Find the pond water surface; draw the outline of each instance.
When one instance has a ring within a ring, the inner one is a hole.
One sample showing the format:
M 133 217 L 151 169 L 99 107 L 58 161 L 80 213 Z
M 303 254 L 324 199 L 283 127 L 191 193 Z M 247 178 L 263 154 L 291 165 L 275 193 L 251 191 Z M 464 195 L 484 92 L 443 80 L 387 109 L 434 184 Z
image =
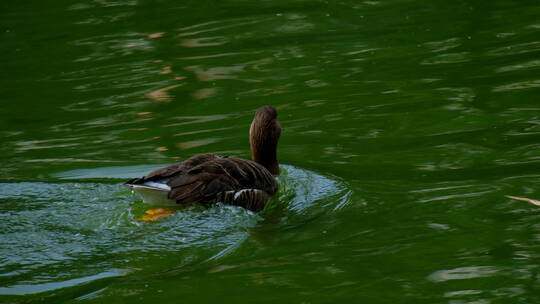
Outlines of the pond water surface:
M 59 0 L 55 1 L 4 1 L 0 6 L 0 270 L 0 303 L 97 303 L 335 303 L 339 301 L 374 303 L 535 303 L 540 301 L 540 208 L 504 197 L 510 195 L 540 199 L 540 7 L 536 1 L 427 1 L 407 0 L 373 1 L 209 1 Z M 280 191 L 264 211 L 258 214 L 228 206 L 177 208 L 171 216 L 150 223 L 138 220 L 151 208 L 121 185 L 124 180 L 205 151 L 249 158 L 248 129 L 255 109 L 266 104 L 276 106 L 283 131 L 279 145 Z

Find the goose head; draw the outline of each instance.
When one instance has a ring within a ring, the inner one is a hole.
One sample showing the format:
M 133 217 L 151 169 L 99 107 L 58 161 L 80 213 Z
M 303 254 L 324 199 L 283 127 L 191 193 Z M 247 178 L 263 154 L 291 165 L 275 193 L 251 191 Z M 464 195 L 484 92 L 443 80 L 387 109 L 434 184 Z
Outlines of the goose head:
M 251 124 L 249 134 L 252 160 L 262 165 L 274 175 L 279 174 L 279 170 L 277 158 L 277 148 L 278 142 L 281 132 L 281 127 L 277 119 L 277 113 L 276 109 L 270 106 L 263 106 L 256 111 L 255 116 Z

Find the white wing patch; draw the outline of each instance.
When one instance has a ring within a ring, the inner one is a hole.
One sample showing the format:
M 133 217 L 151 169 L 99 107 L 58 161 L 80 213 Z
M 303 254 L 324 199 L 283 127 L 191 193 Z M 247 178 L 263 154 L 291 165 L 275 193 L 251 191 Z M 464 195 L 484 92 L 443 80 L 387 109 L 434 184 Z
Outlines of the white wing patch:
M 147 181 L 142 184 L 143 185 L 151 188 L 155 188 L 169 191 L 170 190 L 171 190 L 170 186 L 164 183 L 151 181 Z

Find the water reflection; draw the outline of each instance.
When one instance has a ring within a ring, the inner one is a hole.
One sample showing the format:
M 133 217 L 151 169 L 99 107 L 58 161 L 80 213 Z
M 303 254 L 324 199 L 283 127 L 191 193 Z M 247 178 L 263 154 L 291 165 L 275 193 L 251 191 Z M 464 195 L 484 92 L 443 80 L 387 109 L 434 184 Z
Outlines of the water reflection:
M 178 36 L 181 37 L 191 36 L 219 31 L 232 29 L 237 27 L 241 27 L 245 28 L 265 20 L 254 20 L 247 18 L 244 19 L 231 19 L 217 20 L 196 24 L 184 27 L 178 29 L 179 32 Z
M 176 84 L 178 85 L 174 85 L 159 89 L 153 91 L 146 94 L 144 95 L 148 98 L 155 101 L 160 102 L 169 102 L 173 99 L 169 92 L 171 90 L 181 86 L 183 84 Z
M 437 271 L 430 275 L 429 275 L 428 279 L 438 282 L 452 280 L 469 279 L 483 277 L 489 277 L 494 276 L 500 273 L 500 270 L 495 267 L 489 266 L 472 266 L 470 267 L 463 267 L 454 269 Z
M 218 46 L 227 43 L 227 40 L 223 37 L 217 36 L 219 37 L 207 37 L 195 39 L 185 39 L 181 40 L 180 45 L 184 47 L 201 47 Z
M 204 146 L 211 144 L 216 143 L 224 139 L 222 138 L 207 138 L 205 139 L 195 140 L 189 141 L 185 141 L 178 144 L 178 147 L 183 150 L 185 150 L 197 147 Z
M 91 49 L 91 53 L 85 56 L 74 60 L 75 62 L 98 61 L 103 61 L 112 59 L 118 57 L 133 55 L 137 52 L 148 52 L 154 50 L 154 47 L 148 39 L 146 34 L 136 33 L 130 33 L 122 35 L 108 35 L 92 37 L 83 39 L 73 42 L 74 47 L 87 48 Z
M 438 55 L 434 57 L 426 59 L 421 62 L 421 64 L 427 65 L 448 64 L 461 63 L 466 62 L 472 60 L 468 58 L 471 55 L 467 52 L 462 52 L 460 53 L 449 53 Z
M 540 41 L 533 41 L 535 42 L 530 42 L 514 44 L 506 45 L 503 47 L 493 49 L 488 52 L 488 55 L 495 56 L 502 56 L 517 55 L 527 53 L 540 51 Z
M 516 90 L 531 89 L 540 87 L 540 80 L 533 80 L 529 81 L 519 82 L 514 83 L 497 86 L 493 88 L 493 92 L 503 92 L 507 91 Z
M 495 70 L 497 72 L 502 73 L 516 71 L 530 69 L 536 68 L 540 67 L 540 60 L 532 60 L 534 61 L 530 61 L 512 65 L 500 67 Z
M 424 46 L 428 48 L 433 52 L 444 52 L 451 49 L 456 48 L 462 45 L 462 38 L 458 37 L 452 37 L 454 38 L 449 38 L 444 40 L 427 42 L 422 46 Z

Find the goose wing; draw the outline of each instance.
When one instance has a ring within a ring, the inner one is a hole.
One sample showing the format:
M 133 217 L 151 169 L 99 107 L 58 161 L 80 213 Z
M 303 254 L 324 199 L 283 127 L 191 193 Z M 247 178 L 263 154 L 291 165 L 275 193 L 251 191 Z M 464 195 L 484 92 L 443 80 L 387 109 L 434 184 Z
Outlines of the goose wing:
M 145 176 L 141 178 L 136 178 L 128 180 L 125 184 L 142 184 L 148 182 L 156 182 L 166 184 L 170 180 L 172 176 L 180 175 L 201 164 L 219 158 L 223 158 L 223 156 L 215 154 L 199 154 L 193 156 L 185 161 L 181 162 L 162 168 L 153 171 L 149 173 Z
M 214 158 L 200 164 L 171 176 L 167 183 L 171 189 L 168 195 L 169 199 L 175 200 L 179 203 L 188 203 L 193 202 L 212 203 L 221 201 L 227 204 L 238 205 L 254 211 L 262 209 L 269 197 L 273 195 L 277 190 L 277 184 L 272 174 L 265 168 L 261 165 L 253 161 L 236 158 L 230 158 L 221 157 Z
M 230 158 L 215 154 L 199 154 L 179 163 L 150 172 L 145 177 L 133 179 L 125 183 L 129 185 L 148 185 L 153 187 L 157 184 L 162 184 L 161 188 L 167 188 L 167 199 L 175 201 L 179 204 L 185 204 L 193 202 L 208 203 L 222 202 L 227 204 L 238 205 L 253 211 L 258 211 L 264 208 L 267 201 L 277 190 L 277 184 L 272 174 L 263 166 L 253 161 L 237 158 Z
M 145 180 L 160 180 L 165 179 L 172 176 L 186 172 L 195 167 L 199 165 L 215 159 L 224 158 L 223 156 L 216 154 L 198 154 L 182 162 L 163 168 L 161 168 L 151 172 L 145 176 Z

